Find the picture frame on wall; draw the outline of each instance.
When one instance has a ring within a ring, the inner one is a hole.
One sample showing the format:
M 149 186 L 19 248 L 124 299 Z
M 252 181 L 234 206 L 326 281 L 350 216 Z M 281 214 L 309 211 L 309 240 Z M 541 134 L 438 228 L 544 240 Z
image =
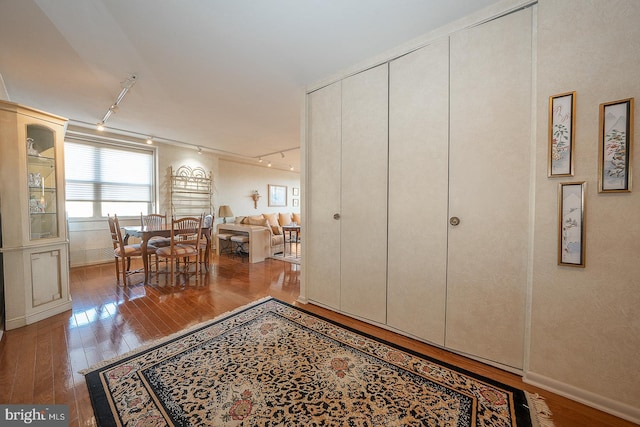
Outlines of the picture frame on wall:
M 576 117 L 575 111 L 576 105 L 576 91 L 550 96 L 549 101 L 549 138 L 548 161 L 548 178 L 574 176 L 575 123 Z
M 292 199 L 292 203 L 293 207 L 299 207 L 299 199 L 295 198 L 297 199 Z
M 274 185 L 268 184 L 268 207 L 287 207 L 287 187 L 279 185 Z
M 299 188 L 295 187 L 292 187 L 292 196 L 296 197 L 299 196 Z
M 585 268 L 585 202 L 586 182 L 566 182 L 559 184 L 558 191 L 558 265 L 577 267 Z
M 634 97 L 600 104 L 599 125 L 599 150 L 598 173 L 598 193 L 613 192 L 631 192 L 632 186 L 632 163 L 633 139 Z

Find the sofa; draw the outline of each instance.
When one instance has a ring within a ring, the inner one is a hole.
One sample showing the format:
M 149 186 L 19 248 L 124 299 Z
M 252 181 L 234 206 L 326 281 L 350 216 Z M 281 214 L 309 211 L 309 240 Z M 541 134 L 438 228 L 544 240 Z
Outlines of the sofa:
M 299 213 L 287 213 L 265 213 L 258 215 L 246 216 L 239 216 L 235 218 L 234 223 L 255 226 L 265 227 L 269 234 L 269 241 L 270 247 L 269 251 L 270 257 L 284 252 L 285 236 L 281 227 L 293 224 L 301 225 L 301 218 Z

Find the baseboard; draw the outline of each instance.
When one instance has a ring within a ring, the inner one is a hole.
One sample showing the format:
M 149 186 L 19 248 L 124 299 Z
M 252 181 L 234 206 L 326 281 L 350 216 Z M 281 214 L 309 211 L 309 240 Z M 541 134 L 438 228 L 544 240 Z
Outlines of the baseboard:
M 564 383 L 533 372 L 527 372 L 523 377 L 524 382 L 549 391 L 618 417 L 635 423 L 640 424 L 640 408 L 631 406 Z
M 9 319 L 9 318 L 5 319 L 5 328 L 7 331 L 19 328 L 27 325 L 26 318 L 25 316 L 20 316 L 13 318 Z
M 25 320 L 27 324 L 32 324 L 37 322 L 48 318 L 61 313 L 72 310 L 72 301 L 70 297 L 68 300 L 60 302 L 54 305 L 47 305 L 48 308 L 44 310 L 30 313 L 27 314 Z

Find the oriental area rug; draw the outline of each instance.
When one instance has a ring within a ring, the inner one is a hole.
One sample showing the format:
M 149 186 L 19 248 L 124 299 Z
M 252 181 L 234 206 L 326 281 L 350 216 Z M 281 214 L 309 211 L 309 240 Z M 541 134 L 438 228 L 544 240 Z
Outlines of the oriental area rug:
M 101 426 L 452 426 L 535 426 L 540 414 L 544 425 L 552 425 L 546 405 L 539 399 L 527 399 L 525 392 L 378 340 L 274 299 L 267 298 L 149 346 L 84 371 L 97 423 Z

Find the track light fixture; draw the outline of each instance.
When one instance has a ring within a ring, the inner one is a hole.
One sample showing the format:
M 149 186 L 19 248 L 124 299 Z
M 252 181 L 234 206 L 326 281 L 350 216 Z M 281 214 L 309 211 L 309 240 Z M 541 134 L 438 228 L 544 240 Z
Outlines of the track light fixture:
M 198 154 L 202 154 L 202 149 L 199 145 L 197 148 Z
M 269 161 L 267 166 L 269 167 L 273 166 L 272 165 L 271 161 Z
M 146 139 L 146 143 L 150 145 L 153 144 L 153 138 L 154 137 L 150 136 Z
M 122 89 L 115 101 L 109 108 L 102 119 L 97 125 L 97 129 L 101 131 L 104 130 L 104 126 L 105 124 L 111 116 L 111 115 L 116 113 L 119 105 L 127 93 L 136 82 L 137 80 L 137 75 L 131 74 L 125 81 L 121 82 Z
M 285 156 L 284 152 L 280 152 L 282 158 L 286 157 Z
M 262 157 L 259 157 L 258 162 L 260 163 L 264 162 L 263 161 Z

